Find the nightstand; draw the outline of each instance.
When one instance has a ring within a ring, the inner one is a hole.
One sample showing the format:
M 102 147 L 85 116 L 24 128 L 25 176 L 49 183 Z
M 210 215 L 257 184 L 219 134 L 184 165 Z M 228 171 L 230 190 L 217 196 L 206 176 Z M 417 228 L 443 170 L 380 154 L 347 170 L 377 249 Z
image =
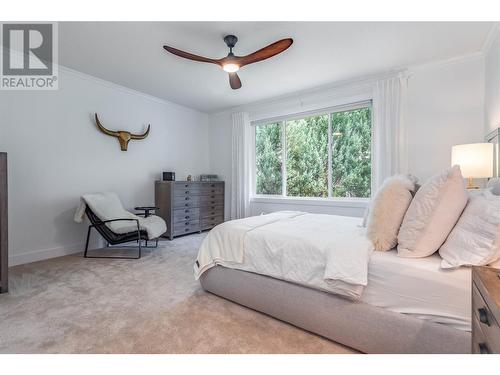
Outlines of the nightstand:
M 477 354 L 500 354 L 500 269 L 488 267 L 472 267 L 472 353 Z

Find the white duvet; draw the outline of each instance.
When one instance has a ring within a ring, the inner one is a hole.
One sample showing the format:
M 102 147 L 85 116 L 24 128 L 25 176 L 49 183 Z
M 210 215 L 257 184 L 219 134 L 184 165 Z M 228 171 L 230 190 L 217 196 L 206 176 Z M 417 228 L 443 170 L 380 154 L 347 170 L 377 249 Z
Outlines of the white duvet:
M 195 277 L 199 278 L 201 274 L 211 267 L 217 265 L 249 271 L 305 285 L 323 284 L 326 291 L 352 298 L 359 298 L 368 281 L 368 264 L 373 248 L 365 233 L 365 229 L 359 226 L 360 219 L 347 217 L 287 211 L 283 211 L 270 214 L 226 222 L 214 228 L 204 240 L 200 248 L 195 268 Z

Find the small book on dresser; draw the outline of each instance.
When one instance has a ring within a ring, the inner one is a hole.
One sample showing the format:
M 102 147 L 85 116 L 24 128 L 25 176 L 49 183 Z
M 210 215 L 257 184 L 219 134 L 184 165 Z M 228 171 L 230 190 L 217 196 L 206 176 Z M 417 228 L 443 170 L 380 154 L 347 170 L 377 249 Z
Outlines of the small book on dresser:
M 488 267 L 473 267 L 472 276 L 472 353 L 477 354 L 500 354 L 500 269 Z

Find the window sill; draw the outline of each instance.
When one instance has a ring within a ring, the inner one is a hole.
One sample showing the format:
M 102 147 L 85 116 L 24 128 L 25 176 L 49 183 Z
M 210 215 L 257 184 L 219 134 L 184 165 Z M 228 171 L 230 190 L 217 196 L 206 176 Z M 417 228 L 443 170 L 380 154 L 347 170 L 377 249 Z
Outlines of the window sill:
M 255 196 L 250 199 L 251 203 L 285 204 L 317 206 L 331 206 L 342 207 L 367 208 L 370 198 L 318 198 L 296 197 L 270 196 Z

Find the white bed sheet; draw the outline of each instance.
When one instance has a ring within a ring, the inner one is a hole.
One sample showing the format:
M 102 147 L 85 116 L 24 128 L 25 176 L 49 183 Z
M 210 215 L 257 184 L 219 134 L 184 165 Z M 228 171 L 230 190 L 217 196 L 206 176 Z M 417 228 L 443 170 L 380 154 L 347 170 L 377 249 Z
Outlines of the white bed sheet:
M 441 258 L 437 253 L 429 257 L 423 258 L 401 258 L 394 249 L 388 252 L 374 252 L 371 257 L 369 265 L 368 285 L 364 290 L 361 301 L 371 305 L 384 308 L 395 312 L 408 314 L 418 318 L 429 320 L 433 322 L 445 324 L 454 328 L 467 331 L 471 330 L 471 269 L 463 267 L 453 270 L 446 270 L 440 269 Z
M 471 273 L 469 268 L 461 268 L 453 270 L 440 270 L 440 258 L 438 254 L 425 258 L 413 259 L 397 257 L 397 252 L 393 250 L 388 252 L 373 252 L 368 265 L 368 284 L 365 288 L 355 285 L 345 284 L 344 289 L 349 288 L 353 295 L 361 294 L 361 301 L 374 306 L 447 325 L 453 328 L 470 331 L 471 313 Z M 268 251 L 279 247 L 274 243 L 265 243 L 272 240 L 272 236 L 265 236 L 258 230 L 246 237 L 244 261 L 239 264 L 231 264 L 219 263 L 225 266 L 270 276 L 328 292 L 338 293 L 338 286 L 326 282 L 324 278 L 325 268 L 325 254 L 314 252 L 312 248 L 306 254 L 298 253 L 293 246 L 287 246 L 286 242 L 293 241 L 295 236 L 304 236 L 304 233 L 291 234 L 281 247 L 280 251 Z M 340 226 L 358 228 L 362 219 L 336 216 Z M 347 243 L 351 245 L 357 241 L 352 237 Z

